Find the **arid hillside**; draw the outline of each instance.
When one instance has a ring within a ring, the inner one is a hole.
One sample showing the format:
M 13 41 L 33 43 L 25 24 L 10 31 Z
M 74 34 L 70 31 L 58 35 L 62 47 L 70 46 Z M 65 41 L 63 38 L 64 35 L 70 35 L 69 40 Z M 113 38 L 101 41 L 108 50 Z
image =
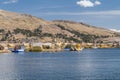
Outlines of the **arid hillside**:
M 61 41 L 84 42 L 94 42 L 94 41 L 99 39 L 116 37 L 119 38 L 119 33 L 114 32 L 106 29 L 93 26 L 84 23 L 80 23 L 71 21 L 58 20 L 52 21 L 47 21 L 43 19 L 39 18 L 26 14 L 20 14 L 12 12 L 4 11 L 5 10 L 0 10 L 0 32 L 1 36 L 0 37 L 1 41 L 9 41 L 13 42 L 23 41 L 28 42 L 33 41 L 52 42 L 54 40 Z

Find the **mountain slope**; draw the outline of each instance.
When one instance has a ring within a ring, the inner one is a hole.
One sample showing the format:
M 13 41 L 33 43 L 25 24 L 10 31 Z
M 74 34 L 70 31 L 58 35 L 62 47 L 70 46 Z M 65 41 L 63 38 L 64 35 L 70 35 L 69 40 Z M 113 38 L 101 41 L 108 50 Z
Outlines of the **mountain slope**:
M 47 22 L 41 19 L 39 19 L 30 15 L 24 14 L 19 14 L 15 13 L 2 10 L 0 10 L 0 23 L 1 25 L 0 26 L 5 28 L 6 29 L 14 30 L 12 29 L 19 27 L 20 28 L 29 29 L 33 29 L 37 27 L 41 24 L 41 25 L 48 24 Z
M 12 12 L 4 11 L 5 10 L 0 10 L 0 29 L 1 37 L 0 39 L 3 41 L 26 41 L 24 42 L 37 41 L 48 42 L 48 41 L 52 42 L 54 40 L 52 39 L 57 39 L 59 41 L 65 41 L 82 42 L 80 41 L 89 42 L 93 42 L 97 39 L 103 38 L 116 37 L 116 35 L 119 36 L 116 32 L 105 29 L 92 26 L 83 23 L 79 23 L 71 21 L 58 20 L 52 21 L 46 21 L 42 19 L 29 15 L 25 14 L 20 14 Z
M 59 24 L 65 26 L 67 28 L 69 28 L 79 32 L 88 34 L 92 34 L 95 35 L 93 34 L 100 35 L 104 35 L 102 36 L 106 35 L 110 35 L 109 36 L 113 35 L 114 32 L 111 31 L 106 29 L 95 27 L 84 23 L 80 23 L 68 21 L 57 20 L 53 22 L 57 23 L 55 24 Z

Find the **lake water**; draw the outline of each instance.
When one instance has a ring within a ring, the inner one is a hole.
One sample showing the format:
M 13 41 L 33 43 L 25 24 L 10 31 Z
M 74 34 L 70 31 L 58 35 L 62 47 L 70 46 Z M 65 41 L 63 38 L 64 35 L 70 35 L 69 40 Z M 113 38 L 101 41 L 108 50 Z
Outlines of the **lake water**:
M 51 53 L 24 53 L 14 54 L 16 53 L 10 54 L 0 54 L 0 80 L 120 80 L 120 49 L 85 49 L 81 52 L 58 52 L 53 54 Z

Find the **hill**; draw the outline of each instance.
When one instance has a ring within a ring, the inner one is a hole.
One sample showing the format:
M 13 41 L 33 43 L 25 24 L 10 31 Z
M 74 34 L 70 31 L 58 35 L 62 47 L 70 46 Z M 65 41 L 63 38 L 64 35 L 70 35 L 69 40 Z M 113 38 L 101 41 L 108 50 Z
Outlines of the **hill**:
M 46 42 L 52 42 L 54 40 L 68 42 L 68 41 L 73 42 L 95 42 L 95 40 L 103 40 L 103 38 L 108 38 L 113 37 L 114 40 L 116 36 L 118 39 L 119 37 L 119 33 L 102 28 L 97 27 L 93 26 L 83 23 L 76 22 L 72 21 L 59 20 L 49 21 L 26 14 L 20 14 L 12 12 L 4 11 L 5 10 L 0 10 L 0 39 L 1 41 L 16 42 L 39 42 L 37 41 Z

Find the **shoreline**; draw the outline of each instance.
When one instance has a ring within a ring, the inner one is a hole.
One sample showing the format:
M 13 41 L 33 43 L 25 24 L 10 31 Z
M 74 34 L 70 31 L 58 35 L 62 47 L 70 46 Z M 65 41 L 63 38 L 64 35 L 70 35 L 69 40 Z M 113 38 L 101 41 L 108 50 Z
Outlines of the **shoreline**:
M 25 53 L 30 53 L 28 52 L 35 53 L 33 52 L 38 53 L 42 53 L 46 52 L 51 53 L 64 52 L 81 52 L 83 50 L 79 51 L 75 51 L 65 50 L 59 50 L 55 49 L 54 51 L 54 49 L 50 49 L 50 51 L 48 48 L 47 50 L 41 51 L 23 51 L 24 54 Z M 12 53 L 22 53 L 22 52 L 13 52 L 9 50 L 0 50 L 0 54 L 9 53 L 9 54 Z M 120 49 L 118 48 L 96 48 L 99 49 Z M 91 50 L 95 48 L 86 48 L 85 47 L 85 51 L 87 49 L 91 49 Z M 97 49 L 95 49 L 95 50 L 96 50 Z

